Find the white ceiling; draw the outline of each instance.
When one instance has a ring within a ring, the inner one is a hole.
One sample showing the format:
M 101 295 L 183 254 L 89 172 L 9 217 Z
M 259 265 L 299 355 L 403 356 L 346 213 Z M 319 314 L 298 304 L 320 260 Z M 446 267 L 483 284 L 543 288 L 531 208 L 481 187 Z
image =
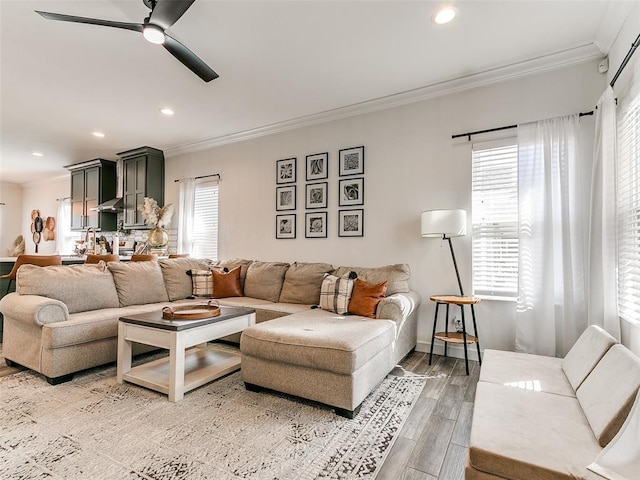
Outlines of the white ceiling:
M 430 20 L 440 1 L 227 1 L 197 0 L 169 32 L 211 66 L 221 77 L 205 84 L 161 47 L 148 43 L 135 32 L 97 26 L 44 20 L 34 10 L 121 21 L 141 23 L 149 12 L 141 0 L 61 1 L 0 0 L 0 181 L 22 183 L 67 172 L 61 166 L 98 157 L 115 158 L 115 153 L 145 145 L 176 153 L 193 143 L 221 142 L 240 133 L 265 132 L 280 125 L 294 125 L 293 119 L 327 118 L 327 112 L 378 99 L 395 98 L 444 89 L 466 79 L 485 79 L 561 62 L 579 61 L 605 54 L 620 27 L 624 2 L 604 0 L 574 1 L 456 1 L 459 16 L 449 25 L 436 25 Z M 172 117 L 162 116 L 157 109 L 169 105 L 177 113 Z M 90 134 L 97 129 L 107 136 L 98 140 Z M 43 152 L 43 157 L 32 156 L 33 151 Z M 354 113 L 360 107 L 341 110 Z

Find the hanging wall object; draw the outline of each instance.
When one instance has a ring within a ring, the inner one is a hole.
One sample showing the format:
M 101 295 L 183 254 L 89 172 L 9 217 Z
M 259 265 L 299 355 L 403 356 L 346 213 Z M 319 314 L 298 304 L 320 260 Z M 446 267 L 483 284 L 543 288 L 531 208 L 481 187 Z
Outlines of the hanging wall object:
M 364 235 L 363 226 L 364 209 L 355 209 L 353 210 L 339 210 L 339 229 L 338 233 L 339 237 L 361 237 Z
M 296 214 L 288 214 L 284 215 L 276 215 L 276 239 L 296 239 Z
M 44 228 L 42 236 L 44 241 L 51 241 L 55 240 L 55 230 L 56 222 L 54 217 L 48 216 L 44 222 Z
M 42 232 L 44 228 L 44 224 L 43 220 L 40 215 L 40 210 L 34 209 L 31 213 L 31 226 L 32 238 L 35 245 L 35 253 L 38 253 L 39 248 L 39 244 L 42 236 Z
M 296 185 L 289 185 L 291 186 L 276 187 L 276 211 L 296 210 Z
M 321 183 L 307 184 L 306 187 L 306 209 L 310 209 L 327 208 L 327 196 L 328 182 L 319 182 Z
M 306 180 L 311 181 L 323 179 L 328 179 L 328 152 L 306 156 Z
M 296 158 L 291 158 L 287 159 L 277 160 L 276 171 L 276 184 L 296 183 Z
M 327 211 L 323 212 L 314 212 L 305 214 L 305 238 L 327 238 Z
M 364 146 L 354 147 L 339 150 L 339 176 L 359 175 L 364 174 Z
M 364 178 L 351 178 L 349 179 L 343 179 L 339 181 L 339 206 L 343 206 L 364 205 Z

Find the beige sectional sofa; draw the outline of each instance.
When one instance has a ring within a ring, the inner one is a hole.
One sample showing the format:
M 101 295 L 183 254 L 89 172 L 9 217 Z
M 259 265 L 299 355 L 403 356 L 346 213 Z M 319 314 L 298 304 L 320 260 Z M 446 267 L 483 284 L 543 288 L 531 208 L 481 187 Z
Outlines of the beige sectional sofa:
M 587 468 L 617 433 L 627 417 L 640 387 L 640 359 L 599 327 L 589 326 L 564 359 L 485 349 L 476 394 L 465 480 L 508 479 L 512 480 L 603 479 Z
M 243 366 L 247 365 L 246 381 L 252 388 L 258 386 L 276 389 L 329 404 L 352 413 L 366 395 L 416 344 L 418 295 L 409 288 L 410 271 L 407 265 L 395 265 L 377 268 L 334 267 L 328 264 L 265 262 L 238 259 L 217 263 L 230 269 L 240 267 L 244 296 L 219 299 L 223 305 L 252 307 L 256 309 L 256 325 L 242 344 Z M 186 271 L 207 269 L 211 264 L 203 259 L 178 258 L 149 262 L 115 262 L 107 264 L 42 267 L 24 265 L 17 274 L 17 291 L 6 296 L 0 302 L 0 310 L 4 315 L 4 335 L 3 354 L 8 362 L 25 366 L 42 374 L 53 384 L 70 379 L 75 372 L 116 360 L 118 318 L 124 315 L 148 312 L 179 302 L 203 301 L 190 299 L 192 292 L 191 278 Z M 340 315 L 317 308 L 322 280 L 326 273 L 339 273 L 356 270 L 363 280 L 372 282 L 386 280 L 388 284 L 387 296 L 379 302 L 376 319 L 350 315 Z M 324 361 L 306 357 L 312 350 L 325 357 Z M 294 345 L 300 338 L 301 331 L 306 338 L 307 346 Z M 263 371 L 264 366 L 273 366 L 270 373 Z M 322 396 L 314 395 L 314 390 L 323 390 Z M 237 335 L 228 339 L 237 342 L 241 337 Z

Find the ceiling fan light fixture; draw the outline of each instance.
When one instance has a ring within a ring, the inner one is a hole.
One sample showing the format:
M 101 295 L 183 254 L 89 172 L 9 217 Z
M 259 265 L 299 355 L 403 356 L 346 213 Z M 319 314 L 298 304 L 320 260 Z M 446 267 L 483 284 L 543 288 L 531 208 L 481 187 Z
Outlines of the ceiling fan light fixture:
M 444 7 L 439 9 L 434 13 L 432 18 L 435 24 L 445 24 L 450 22 L 454 19 L 457 14 L 457 10 L 452 7 Z
M 145 39 L 151 43 L 156 44 L 163 44 L 165 40 L 165 35 L 163 30 L 159 27 L 155 25 L 151 24 L 146 24 L 143 29 L 143 35 Z

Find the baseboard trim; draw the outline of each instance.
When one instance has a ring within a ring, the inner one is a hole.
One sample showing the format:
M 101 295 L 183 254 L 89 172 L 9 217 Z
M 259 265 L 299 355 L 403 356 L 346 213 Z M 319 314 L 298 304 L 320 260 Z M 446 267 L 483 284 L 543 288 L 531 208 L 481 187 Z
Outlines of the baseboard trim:
M 449 344 L 447 350 L 447 356 L 462 359 L 464 359 L 464 349 L 462 345 L 455 345 Z M 478 361 L 477 349 L 475 344 L 469 344 L 467 350 L 469 360 Z M 416 347 L 416 351 L 429 353 L 430 349 L 430 342 L 422 342 L 418 341 Z M 433 353 L 437 355 L 444 355 L 444 347 L 443 342 L 436 342 Z

